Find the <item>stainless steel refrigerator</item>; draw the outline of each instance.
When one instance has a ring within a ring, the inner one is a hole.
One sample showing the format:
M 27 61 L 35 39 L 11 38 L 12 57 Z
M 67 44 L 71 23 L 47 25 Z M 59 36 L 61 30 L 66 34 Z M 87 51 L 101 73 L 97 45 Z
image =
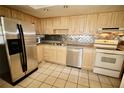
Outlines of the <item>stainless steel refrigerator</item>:
M 4 17 L 0 17 L 0 77 L 4 79 L 12 84 L 15 84 L 28 75 L 37 69 L 38 67 L 37 55 L 36 50 L 36 37 L 34 24 L 17 20 Z

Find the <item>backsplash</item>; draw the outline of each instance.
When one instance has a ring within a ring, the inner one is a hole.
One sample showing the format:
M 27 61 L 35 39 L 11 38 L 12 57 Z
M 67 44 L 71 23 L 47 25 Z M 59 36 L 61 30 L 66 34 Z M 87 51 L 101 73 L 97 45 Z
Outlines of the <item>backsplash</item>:
M 65 43 L 72 44 L 93 44 L 95 40 L 95 37 L 93 35 L 87 34 L 83 34 L 85 35 L 65 35 L 63 36 L 63 40 Z

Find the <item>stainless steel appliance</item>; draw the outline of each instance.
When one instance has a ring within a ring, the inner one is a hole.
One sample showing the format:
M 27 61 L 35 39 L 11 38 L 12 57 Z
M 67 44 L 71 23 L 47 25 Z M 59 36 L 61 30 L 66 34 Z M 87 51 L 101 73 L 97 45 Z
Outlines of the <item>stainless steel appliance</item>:
M 67 47 L 67 58 L 66 63 L 69 67 L 70 66 L 81 68 L 82 64 L 82 60 L 83 56 L 82 58 L 83 53 L 82 55 L 83 51 L 83 49 L 82 48 L 72 47 Z
M 1 16 L 0 21 L 1 31 L 0 29 L 1 36 L 0 36 L 2 39 L 0 41 L 3 43 L 0 43 L 0 73 L 1 77 L 12 84 L 15 84 L 24 77 L 26 76 L 37 69 L 38 67 L 37 57 L 36 48 L 36 41 L 35 30 L 34 25 L 29 23 L 16 20 L 8 18 L 2 17 Z
M 36 39 L 37 43 L 38 44 L 43 43 L 45 39 L 45 36 L 43 35 L 37 35 Z
M 93 72 L 96 73 L 102 74 L 105 75 L 119 78 L 121 74 L 122 67 L 124 59 L 124 51 L 115 50 L 117 49 L 118 41 L 119 40 L 106 40 L 102 39 L 100 40 L 95 40 L 95 44 L 94 45 L 96 48 L 96 60 L 94 66 Z

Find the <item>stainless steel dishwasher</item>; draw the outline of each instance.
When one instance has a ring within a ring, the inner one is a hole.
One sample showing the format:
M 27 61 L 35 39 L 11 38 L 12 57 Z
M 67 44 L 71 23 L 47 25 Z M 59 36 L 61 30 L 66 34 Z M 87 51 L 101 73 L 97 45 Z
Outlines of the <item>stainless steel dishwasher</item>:
M 82 48 L 72 47 L 67 47 L 67 55 L 66 64 L 67 66 L 71 66 L 81 68 L 82 64 L 83 53 L 83 49 Z

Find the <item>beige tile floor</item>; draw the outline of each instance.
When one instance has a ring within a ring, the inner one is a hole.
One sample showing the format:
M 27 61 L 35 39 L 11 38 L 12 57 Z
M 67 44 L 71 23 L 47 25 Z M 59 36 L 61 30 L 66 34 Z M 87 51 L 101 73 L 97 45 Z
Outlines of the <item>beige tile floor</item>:
M 33 73 L 29 76 L 19 83 L 17 85 L 13 86 L 9 84 L 5 81 L 1 79 L 0 80 L 0 87 L 3 88 L 118 88 L 121 80 L 119 79 L 114 78 L 102 75 L 96 74 L 91 71 L 69 67 L 56 64 L 45 62 L 41 62 L 43 63 L 39 64 L 39 69 Z

